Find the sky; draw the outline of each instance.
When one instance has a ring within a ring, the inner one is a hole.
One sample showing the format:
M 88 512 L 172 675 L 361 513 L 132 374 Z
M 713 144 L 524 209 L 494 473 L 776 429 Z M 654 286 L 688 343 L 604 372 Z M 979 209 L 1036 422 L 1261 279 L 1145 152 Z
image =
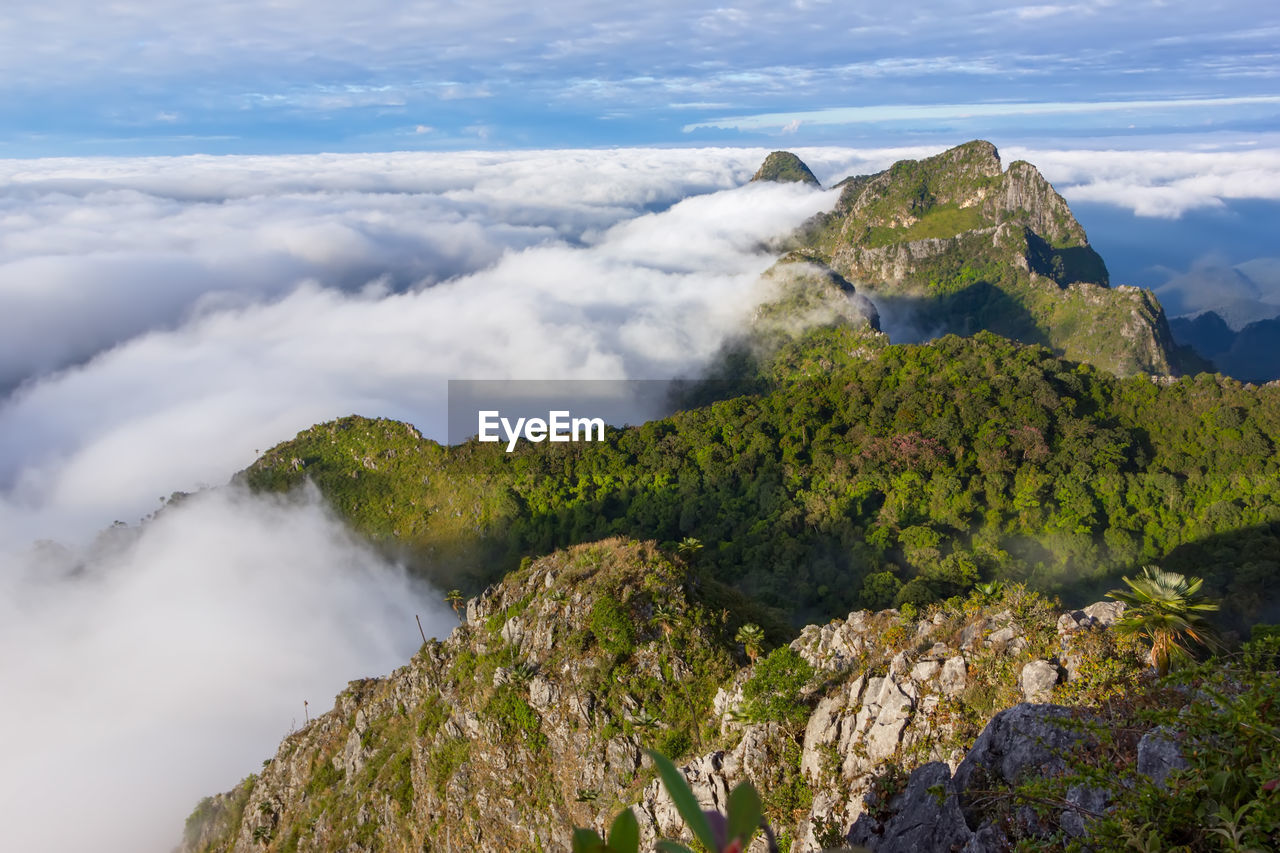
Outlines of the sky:
M 1280 130 L 1280 7 L 1265 0 L 1225 0 L 1219 3 L 1131 0 L 1033 4 L 992 0 L 928 0 L 892 5 L 826 0 L 613 4 L 568 0 L 468 3 L 445 0 L 222 0 L 12 0 L 0 23 L 0 156 L 491 149 L 639 145 L 766 145 L 783 138 L 794 144 L 884 145 L 997 135 L 1013 140 L 1109 137 L 1130 148 L 1148 135 L 1221 134 L 1246 139 Z
M 248 2 L 16 0 L 0 15 L 0 684 L 0 730 L 23 733 L 0 767 L 0 849 L 168 851 L 198 798 L 234 786 L 351 679 L 388 673 L 418 648 L 417 614 L 429 636 L 445 636 L 457 622 L 440 596 L 355 539 L 312 491 L 267 499 L 226 484 L 264 450 L 315 423 L 353 413 L 402 419 L 443 440 L 447 379 L 667 378 L 695 374 L 770 294 L 758 281 L 786 233 L 836 200 L 829 189 L 747 183 L 770 149 L 796 150 L 825 185 L 980 136 L 1037 165 L 1071 203 L 1118 282 L 1153 287 L 1175 314 L 1230 302 L 1245 317 L 1280 311 L 1280 263 L 1273 241 L 1280 219 L 1280 14 L 1269 4 L 1092 3 L 1069 5 L 918 2 L 898 8 L 818 1 L 725 5 L 556 3 Z

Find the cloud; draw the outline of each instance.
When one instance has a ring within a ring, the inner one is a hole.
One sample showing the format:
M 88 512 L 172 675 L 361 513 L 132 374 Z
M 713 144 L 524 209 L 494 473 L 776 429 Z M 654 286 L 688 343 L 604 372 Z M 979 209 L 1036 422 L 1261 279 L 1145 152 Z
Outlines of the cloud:
M 1064 101 L 1031 101 L 988 103 L 917 104 L 886 104 L 870 106 L 838 107 L 806 111 L 734 116 L 685 124 L 682 129 L 686 133 L 702 129 L 754 130 L 785 127 L 797 121 L 820 125 L 851 125 L 897 121 L 944 120 L 958 118 L 1098 114 L 1102 113 L 1183 110 L 1202 110 L 1225 107 L 1280 104 L 1280 96 L 1257 95 L 1219 98 L 1175 98 L 1158 100 Z
M 161 495 L 223 482 L 267 447 L 316 422 L 353 412 L 402 418 L 443 439 L 447 378 L 667 377 L 694 371 L 753 308 L 755 278 L 774 260 L 767 244 L 835 201 L 835 194 L 797 185 L 743 185 L 766 151 L 582 151 L 481 154 L 0 162 L 0 369 L 11 388 L 0 399 L 0 680 L 18 686 L 0 713 L 0 726 L 23 732 L 0 782 L 0 847 L 33 850 L 166 850 L 198 797 L 228 788 L 271 753 L 306 701 L 319 713 L 348 678 L 387 672 L 416 648 L 415 611 L 438 633 L 449 625 L 433 599 L 348 536 L 311 494 L 281 503 L 222 488 L 173 505 L 140 529 L 105 526 L 150 514 Z M 819 161 L 830 169 L 851 158 L 835 152 Z
M 430 598 L 350 540 L 310 495 L 282 504 L 223 489 L 167 509 L 140 533 L 117 529 L 95 543 L 94 534 L 115 520 L 132 521 L 156 509 L 159 496 L 225 481 L 263 450 L 311 424 L 352 413 L 403 418 L 438 439 L 445 436 L 444 393 L 449 378 L 664 378 L 696 371 L 753 310 L 757 275 L 773 262 L 771 242 L 837 198 L 801 185 L 744 184 L 768 152 L 763 149 L 625 150 L 0 161 L 0 594 L 0 679 L 31 688 L 0 712 L 8 730 L 41 733 L 22 745 L 0 795 L 0 820 L 16 833 L 35 827 L 14 849 L 143 849 L 172 841 L 197 795 L 226 789 L 270 752 L 307 699 L 320 710 L 347 678 L 384 672 L 415 648 L 410 609 L 428 611 Z M 1121 183 L 1182 187 L 1204 199 L 1264 186 L 1280 171 L 1274 152 L 1236 152 L 1211 169 L 1192 155 L 1043 151 L 1029 156 L 1066 188 Z M 937 150 L 795 148 L 824 184 Z M 32 820 L 31 791 L 60 790 L 57 809 L 90 815 L 85 821 Z M 112 840 L 81 844 L 80 826 L 113 833 Z M 14 787 L 55 772 L 75 781 Z M 130 749 L 140 749 L 136 772 L 121 776 Z
M 0 668 L 8 688 L 0 710 L 0 726 L 12 733 L 0 779 L 1 840 L 6 849 L 32 851 L 100 850 L 110 853 L 169 850 L 181 836 L 182 820 L 200 798 L 231 786 L 273 754 L 278 739 L 310 717 L 331 708 L 333 696 L 352 678 L 382 674 L 405 662 L 420 643 L 414 616 L 421 613 L 426 631 L 442 638 L 458 622 L 436 595 L 412 582 L 346 533 L 312 492 L 282 499 L 255 497 L 228 488 L 183 500 L 140 530 L 116 528 L 81 555 L 48 547 L 11 560 L 0 579 Z
M 956 103 L 979 93 L 986 104 L 1037 100 L 1067 102 L 1089 97 L 1141 101 L 1187 98 L 1267 96 L 1276 14 L 1246 0 L 1179 6 L 1178 13 L 1153 15 L 1146 4 L 921 1 L 908 10 L 862 4 L 734 2 L 602 4 L 555 0 L 534 7 L 505 0 L 470 6 L 372 0 L 358 7 L 332 0 L 229 1 L 203 6 L 182 0 L 126 0 L 100 5 L 78 0 L 10 4 L 0 25 L 0 88 L 7 106 L 0 139 L 5 151 L 85 150 L 123 132 L 121 116 L 178 115 L 171 127 L 234 129 L 244 141 L 227 143 L 216 150 L 291 145 L 314 150 L 337 142 L 394 145 L 402 114 L 422 110 L 450 139 L 467 126 L 493 125 L 492 139 L 563 145 L 582 139 L 583 117 L 607 115 L 621 101 L 640 122 L 617 122 L 597 131 L 622 144 L 684 123 L 673 103 L 724 103 L 745 116 L 874 104 Z M 910 128 L 946 132 L 953 124 L 927 113 Z M 1273 110 L 1239 110 L 1229 114 L 1274 124 Z M 1077 123 L 1060 117 L 1045 136 L 1075 132 Z M 191 140 L 183 150 L 210 150 L 208 139 Z
M 1253 199 L 1280 200 L 1280 149 L 1188 151 L 1147 150 L 1064 150 L 1012 148 L 1003 153 L 1007 159 L 1022 158 L 1032 161 L 1069 202 L 1100 202 L 1130 209 L 1140 216 L 1175 218 L 1192 209 L 1221 207 L 1226 200 Z
M 622 154 L 591 157 L 614 179 L 584 187 L 571 153 L 562 158 L 536 153 L 502 158 L 465 154 L 45 161 L 0 160 L 0 391 L 34 375 L 74 364 L 144 331 L 173 327 L 201 312 L 285 295 L 305 280 L 352 291 L 381 276 L 394 289 L 431 283 L 493 265 L 503 252 L 579 235 L 586 228 L 605 228 L 647 206 L 671 204 L 685 194 L 732 186 L 749 164 L 675 154 L 665 162 L 625 162 Z

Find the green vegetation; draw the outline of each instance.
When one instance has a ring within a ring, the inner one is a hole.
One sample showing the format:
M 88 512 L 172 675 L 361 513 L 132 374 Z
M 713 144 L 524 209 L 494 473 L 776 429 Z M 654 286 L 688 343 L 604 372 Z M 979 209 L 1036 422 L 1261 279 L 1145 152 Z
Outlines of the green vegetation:
M 963 207 L 951 204 L 934 206 L 911 225 L 903 227 L 872 226 L 864 243 L 868 247 L 884 246 L 893 243 L 929 239 L 950 238 L 967 231 L 978 229 L 986 225 L 978 207 Z
M 1123 635 L 1133 635 L 1146 640 L 1151 646 L 1149 658 L 1158 675 L 1167 675 L 1173 663 L 1191 659 L 1192 651 L 1189 641 L 1202 646 L 1213 642 L 1213 631 L 1204 614 L 1218 610 L 1218 605 L 1205 599 L 1197 594 L 1204 581 L 1199 578 L 1187 578 L 1177 573 L 1164 571 L 1155 566 L 1146 566 L 1138 579 L 1122 578 L 1129 591 L 1115 590 L 1107 594 L 1125 603 L 1127 607 L 1124 616 L 1116 625 L 1116 630 Z
M 751 181 L 790 182 L 796 182 L 816 185 L 820 183 L 804 162 L 794 154 L 784 151 L 776 151 L 769 154 L 759 169 L 753 177 Z
M 1070 771 L 1063 776 L 1028 781 L 1009 794 L 1007 809 L 1030 806 L 1049 829 L 1058 831 L 1052 838 L 1027 840 L 1036 850 L 1051 845 L 1069 850 L 1208 851 L 1260 851 L 1280 847 L 1280 730 L 1274 708 L 1280 707 L 1280 640 L 1269 638 L 1245 644 L 1241 651 L 1183 669 L 1162 680 L 1140 682 L 1119 701 L 1102 703 L 1085 723 L 1096 745 L 1068 756 Z M 1090 824 L 1087 838 L 1073 838 L 1055 826 L 1058 806 L 1070 790 L 1082 787 L 1105 791 L 1110 802 L 1106 811 Z M 1136 766 L 1137 736 L 1155 726 L 1187 764 L 1160 781 L 1138 772 Z
M 755 666 L 751 678 L 744 684 L 743 693 L 747 718 L 754 722 L 777 722 L 794 729 L 803 726 L 811 709 L 801 697 L 803 690 L 815 677 L 814 668 L 789 646 L 781 646 L 774 650 Z
M 1276 597 L 1280 575 L 1280 393 L 1205 375 L 1160 385 L 1140 377 L 1120 379 L 990 335 L 869 351 L 856 329 L 821 328 L 782 348 L 760 371 L 759 394 L 720 402 L 608 435 L 604 444 L 525 445 L 510 455 L 495 445 L 437 446 L 399 423 L 350 418 L 314 428 L 269 452 L 245 474 L 255 489 L 286 490 L 309 478 L 358 530 L 439 577 L 446 589 L 461 577 L 474 590 L 518 566 L 523 555 L 620 534 L 675 544 L 690 536 L 703 543 L 695 558 L 700 570 L 752 597 L 782 607 L 795 623 L 847 613 L 853 606 L 930 600 L 954 594 L 979 580 L 1019 580 L 1078 601 L 1093 599 L 1148 562 L 1205 578 L 1205 592 L 1223 600 L 1226 624 L 1245 627 Z M 604 642 L 626 651 L 626 629 L 599 615 Z M 458 511 L 473 523 L 460 530 Z
M 740 783 L 729 795 L 726 814 L 703 811 L 683 776 L 665 756 L 657 752 L 649 752 L 663 784 L 701 848 L 712 853 L 740 853 L 748 848 L 757 832 L 762 828 L 762 807 L 759 795 L 750 783 Z M 631 810 L 627 809 L 620 813 L 613 823 L 606 841 L 591 829 L 575 829 L 572 841 L 573 853 L 638 853 L 640 846 L 638 824 Z M 661 839 L 656 848 L 663 853 L 692 853 L 685 845 Z M 763 826 L 772 850 L 777 847 L 768 824 Z

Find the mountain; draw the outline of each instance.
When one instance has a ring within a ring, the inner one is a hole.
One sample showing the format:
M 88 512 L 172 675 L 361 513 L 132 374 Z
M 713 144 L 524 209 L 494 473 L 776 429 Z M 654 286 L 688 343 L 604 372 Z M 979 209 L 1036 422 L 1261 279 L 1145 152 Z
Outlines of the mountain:
M 1178 373 L 1185 365 L 1170 335 L 1163 310 L 1150 292 L 1127 286 L 1110 288 L 1108 271 L 1064 201 L 1031 163 L 1017 161 L 1004 170 L 994 145 L 975 140 L 921 161 L 903 160 L 881 173 L 845 178 L 835 210 L 815 218 L 801 234 L 802 250 L 816 263 L 827 264 L 874 300 L 892 338 L 900 341 L 951 333 L 969 335 L 984 329 L 1018 341 L 1048 346 L 1056 353 L 1123 375 Z
M 1178 343 L 1193 349 L 1223 373 L 1243 382 L 1265 383 L 1280 379 L 1280 317 L 1250 322 L 1236 332 L 1215 311 L 1209 311 L 1192 318 L 1175 318 L 1170 321 L 1171 332 Z
M 317 426 L 268 451 L 243 476 L 255 490 L 286 491 L 309 479 L 356 529 L 442 586 L 478 591 L 518 566 L 523 557 L 616 535 L 673 543 L 691 535 L 707 544 L 704 566 L 717 579 L 774 606 L 793 624 L 908 601 L 920 604 L 967 589 L 978 578 L 1033 580 L 1040 589 L 1078 597 L 1111 587 L 1120 575 L 1148 562 L 1207 577 L 1214 594 L 1239 591 L 1228 607 L 1229 620 L 1247 627 L 1275 600 L 1275 549 L 1280 549 L 1280 388 L 1249 389 L 1211 374 L 1157 383 L 1142 375 L 1125 379 L 984 333 L 972 338 L 945 337 L 926 345 L 890 345 L 866 328 L 832 323 L 781 343 L 759 370 L 763 376 L 753 393 L 696 407 L 636 427 L 608 430 L 602 443 L 522 444 L 509 453 L 499 444 L 440 445 L 393 421 L 347 418 Z
M 729 397 L 692 383 L 676 413 L 584 443 L 438 445 L 405 423 L 352 416 L 318 425 L 271 449 L 238 477 L 254 491 L 287 491 L 310 481 L 357 532 L 439 586 L 474 592 L 456 629 L 386 677 L 354 680 L 329 711 L 287 736 L 259 773 L 199 804 L 187 824 L 181 851 L 568 850 L 573 825 L 603 829 L 622 808 L 633 810 L 642 840 L 689 836 L 645 749 L 673 756 L 703 807 L 723 808 L 738 781 L 752 781 L 785 850 L 857 845 L 887 853 L 916 850 L 1097 849 L 1209 849 L 1220 832 L 1254 849 L 1275 848 L 1280 639 L 1158 683 L 1147 673 L 1142 613 L 1123 623 L 1118 603 L 1084 604 L 1149 563 L 1204 579 L 1203 592 L 1221 600 L 1218 622 L 1231 642 L 1280 611 L 1280 385 L 1256 388 L 1213 374 L 1173 378 L 1174 350 L 1160 305 L 1143 290 L 1107 287 L 1106 271 L 1063 201 L 1028 163 L 1002 170 L 993 147 L 977 142 L 845 182 L 836 211 L 812 221 L 761 281 L 766 298 L 712 372 L 743 382 Z M 891 344 L 880 328 L 910 317 L 979 329 L 921 344 Z M 1018 343 L 983 329 L 1020 330 L 1043 343 Z
M 407 665 L 384 678 L 354 680 L 329 711 L 286 736 L 275 756 L 233 790 L 201 802 L 188 820 L 180 853 L 226 851 L 569 850 L 572 826 L 604 828 L 620 809 L 631 808 L 647 850 L 656 837 L 689 837 L 645 750 L 655 748 L 678 759 L 693 791 L 706 808 L 723 808 L 729 790 L 741 780 L 754 783 L 783 850 L 815 850 L 854 842 L 886 852 L 961 849 L 978 853 L 1085 840 L 1104 850 L 1123 843 L 1117 828 L 1096 820 L 1102 809 L 1136 811 L 1172 799 L 1165 787 L 1169 771 L 1207 763 L 1204 785 L 1229 763 L 1247 772 L 1261 760 L 1257 750 L 1203 750 L 1194 715 L 1215 704 L 1218 693 L 1180 702 L 1186 747 L 1114 697 L 1142 697 L 1142 650 L 1108 630 L 1125 608 L 1115 601 L 1065 613 L 1019 585 L 975 594 L 928 610 L 861 611 L 805 630 L 761 657 L 733 640 L 749 611 L 688 561 L 649 544 L 614 539 L 561 551 L 527 565 L 467 604 L 461 624 L 444 641 L 430 640 Z M 1247 724 L 1266 726 L 1265 692 L 1235 685 Z
M 798 157 L 790 152 L 782 151 L 776 151 L 769 154 L 752 178 L 751 181 L 790 182 L 797 182 L 815 185 L 820 185 L 817 179 L 806 164 Z

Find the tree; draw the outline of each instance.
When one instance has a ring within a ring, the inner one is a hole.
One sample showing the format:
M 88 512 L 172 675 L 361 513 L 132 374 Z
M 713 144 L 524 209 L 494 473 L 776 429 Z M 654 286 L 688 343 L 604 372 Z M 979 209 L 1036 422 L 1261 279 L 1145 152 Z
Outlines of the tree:
M 669 640 L 672 633 L 679 622 L 680 616 L 678 612 L 674 607 L 667 605 L 657 605 L 649 622 L 656 627 L 660 628 L 664 636 Z
M 691 562 L 703 548 L 703 543 L 698 539 L 694 537 L 686 537 L 677 544 L 677 551 L 687 562 Z
M 746 623 L 739 628 L 735 636 L 735 641 L 742 644 L 744 651 L 752 664 L 756 661 L 762 649 L 764 641 L 764 632 L 759 626 L 753 623 Z
M 1145 566 L 1139 578 L 1122 577 L 1129 590 L 1112 590 L 1107 596 L 1125 603 L 1127 611 L 1114 627 L 1120 633 L 1140 637 L 1151 644 L 1149 662 L 1161 676 L 1166 675 L 1175 660 L 1191 658 L 1191 643 L 1208 646 L 1216 643 L 1214 630 L 1203 614 L 1218 610 L 1218 604 L 1198 594 L 1203 582 L 1201 578 L 1191 578 L 1153 566 Z
M 447 592 L 445 596 L 445 600 L 452 608 L 456 614 L 460 614 L 460 608 L 465 599 L 463 593 L 458 589 L 452 589 Z

